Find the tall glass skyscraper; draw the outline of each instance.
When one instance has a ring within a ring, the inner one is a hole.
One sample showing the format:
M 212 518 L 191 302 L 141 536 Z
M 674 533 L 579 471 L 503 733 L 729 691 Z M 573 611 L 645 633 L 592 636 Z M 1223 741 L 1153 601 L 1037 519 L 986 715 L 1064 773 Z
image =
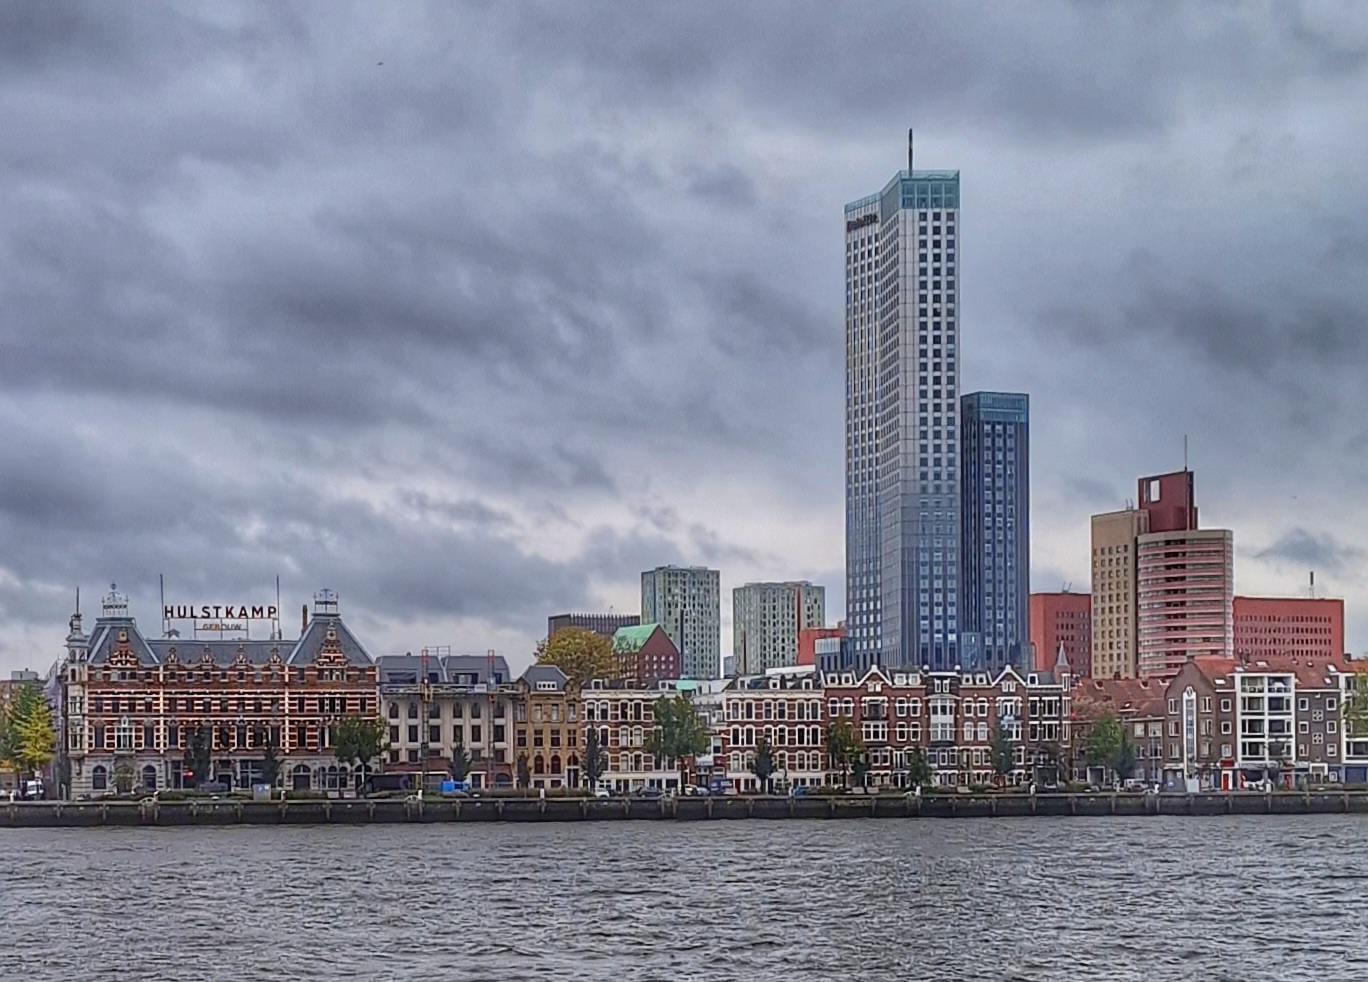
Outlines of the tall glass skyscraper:
M 960 185 L 958 171 L 912 171 L 909 133 L 909 170 L 898 172 L 880 192 L 845 206 L 847 398 L 846 411 L 847 659 L 856 669 L 870 665 L 951 667 L 959 663 L 960 523 L 958 275 Z
M 1018 393 L 978 392 L 965 395 L 961 403 L 963 593 L 961 603 L 961 632 L 977 640 L 977 650 L 961 652 L 962 667 L 996 672 L 1009 665 L 1024 673 L 1031 668 L 1028 619 L 1029 591 L 1029 397 Z

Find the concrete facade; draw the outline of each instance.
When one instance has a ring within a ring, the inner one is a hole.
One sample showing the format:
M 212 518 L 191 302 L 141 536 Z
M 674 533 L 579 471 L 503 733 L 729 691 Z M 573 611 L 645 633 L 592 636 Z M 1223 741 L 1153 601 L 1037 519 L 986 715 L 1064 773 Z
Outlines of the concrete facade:
M 1234 658 L 1233 598 L 1234 594 L 1234 557 L 1233 534 L 1230 530 L 1212 529 L 1151 532 L 1136 539 L 1137 673 L 1143 676 L 1172 676 L 1190 659 L 1208 656 Z
M 681 654 L 681 672 L 683 676 L 698 679 L 717 678 L 721 672 L 720 573 L 716 570 L 699 567 L 662 566 L 642 573 L 641 622 L 660 624 Z
M 470 765 L 467 781 L 478 788 L 511 786 L 515 777 L 509 722 L 516 691 L 507 663 L 501 656 L 454 655 L 384 656 L 377 660 L 381 714 L 389 728 L 388 766 L 434 774 L 446 772 L 457 746 L 461 747 Z
M 800 636 L 803 630 L 822 627 L 825 623 L 825 588 L 807 581 L 748 583 L 733 590 L 733 668 L 737 675 L 761 674 L 767 669 L 797 665 Z
M 1148 531 L 1148 514 L 1142 510 L 1128 509 L 1094 516 L 1091 520 L 1092 675 L 1102 678 L 1133 678 L 1137 673 L 1136 621 L 1137 609 L 1135 593 L 1136 581 L 1137 537 Z

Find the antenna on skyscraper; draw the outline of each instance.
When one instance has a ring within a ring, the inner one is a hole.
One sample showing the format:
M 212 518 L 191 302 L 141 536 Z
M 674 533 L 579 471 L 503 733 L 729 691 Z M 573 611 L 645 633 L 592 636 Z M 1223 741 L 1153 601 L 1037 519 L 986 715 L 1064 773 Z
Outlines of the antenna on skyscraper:
M 1309 573 L 1309 593 L 1311 599 L 1316 599 L 1315 577 L 1314 570 L 1310 570 Z
M 913 170 L 914 130 L 909 127 L 908 134 L 908 165 L 909 175 Z
M 1188 435 L 1184 433 L 1183 442 L 1183 468 L 1185 472 L 1188 470 Z

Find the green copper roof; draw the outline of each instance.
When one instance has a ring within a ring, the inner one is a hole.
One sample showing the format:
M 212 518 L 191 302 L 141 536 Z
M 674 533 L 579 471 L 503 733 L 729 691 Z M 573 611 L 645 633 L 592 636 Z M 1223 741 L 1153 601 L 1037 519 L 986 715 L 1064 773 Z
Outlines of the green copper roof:
M 633 652 L 639 650 L 646 642 L 659 626 L 656 622 L 632 626 L 625 626 L 617 629 L 612 638 L 613 647 L 615 651 Z

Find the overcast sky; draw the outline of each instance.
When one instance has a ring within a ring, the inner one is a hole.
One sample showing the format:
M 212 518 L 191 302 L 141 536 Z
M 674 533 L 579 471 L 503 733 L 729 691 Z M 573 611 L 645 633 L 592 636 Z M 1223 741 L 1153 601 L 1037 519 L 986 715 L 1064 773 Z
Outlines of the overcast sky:
M 730 588 L 752 579 L 810 578 L 827 586 L 829 619 L 843 612 L 843 203 L 878 190 L 905 161 L 905 129 L 916 126 L 918 166 L 961 169 L 963 385 L 1031 393 L 1034 589 L 1088 588 L 1088 516 L 1132 499 L 1137 475 L 1180 467 L 1187 433 L 1203 524 L 1235 529 L 1238 591 L 1304 594 L 1310 568 L 1323 592 L 1347 597 L 1350 648 L 1368 648 L 1368 333 L 1368 8 L 1361 4 L 784 4 L 450 3 L 73 4 L 0 2 L 0 669 L 47 666 L 58 656 L 78 585 L 88 613 L 115 580 L 146 628 L 158 626 L 158 573 L 174 603 L 270 602 L 279 573 L 287 613 L 328 585 L 373 655 L 440 644 L 526 662 L 550 612 L 639 607 L 639 571 L 661 563 L 703 563 L 722 569 L 725 652 Z

